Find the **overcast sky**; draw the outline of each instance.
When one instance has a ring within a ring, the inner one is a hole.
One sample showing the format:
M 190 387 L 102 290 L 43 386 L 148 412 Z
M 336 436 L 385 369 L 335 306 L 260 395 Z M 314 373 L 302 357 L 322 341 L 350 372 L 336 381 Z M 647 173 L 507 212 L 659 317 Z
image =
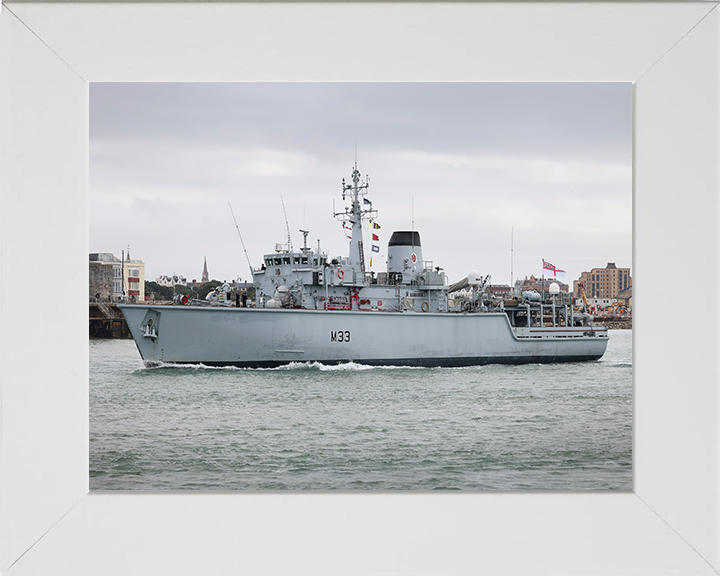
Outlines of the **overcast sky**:
M 373 271 L 385 271 L 387 243 L 393 230 L 411 230 L 413 226 L 421 235 L 423 257 L 445 270 L 452 284 L 473 269 L 492 276 L 493 284 L 510 284 L 512 267 L 514 279 L 542 275 L 542 258 L 568 272 L 561 280 L 571 285 L 581 272 L 613 262 L 619 267 L 632 267 L 632 178 L 631 83 L 197 83 L 92 83 L 90 87 L 90 251 L 119 254 L 129 246 L 131 257 L 146 262 L 146 280 L 173 273 L 200 280 L 205 256 L 211 280 L 249 279 L 249 267 L 229 207 L 231 202 L 252 266 L 260 267 L 262 256 L 287 239 L 283 198 L 293 246 L 302 247 L 301 228 L 310 231 L 309 245 L 333 256 L 348 255 L 348 240 L 331 211 L 345 209 L 341 197 L 341 180 L 349 181 L 357 153 L 358 170 L 370 177 L 369 198 L 378 212 L 381 252 L 373 257 Z

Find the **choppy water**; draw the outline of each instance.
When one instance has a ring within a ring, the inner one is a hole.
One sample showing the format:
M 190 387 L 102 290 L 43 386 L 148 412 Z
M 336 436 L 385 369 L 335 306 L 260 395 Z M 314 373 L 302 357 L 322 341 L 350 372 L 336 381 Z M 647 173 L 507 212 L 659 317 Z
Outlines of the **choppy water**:
M 299 365 L 275 369 L 208 368 L 185 366 L 144 367 L 132 340 L 90 340 L 90 489 L 219 490 L 449 490 L 630 490 L 632 486 L 632 373 L 631 330 L 611 331 L 608 351 L 601 361 L 558 365 L 492 366 L 461 368 L 381 368 L 353 364 L 337 366 Z

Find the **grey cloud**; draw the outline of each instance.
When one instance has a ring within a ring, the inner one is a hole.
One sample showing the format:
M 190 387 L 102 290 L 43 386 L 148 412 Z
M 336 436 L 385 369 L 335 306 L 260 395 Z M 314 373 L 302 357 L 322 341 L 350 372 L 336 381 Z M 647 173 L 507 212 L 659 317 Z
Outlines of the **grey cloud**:
M 212 274 L 223 280 L 248 271 L 226 203 L 232 201 L 253 262 L 285 238 L 280 196 L 285 198 L 292 233 L 305 226 L 335 254 L 344 252 L 340 226 L 330 215 L 333 198 L 339 203 L 340 179 L 349 177 L 357 141 L 360 170 L 371 175 L 371 197 L 381 214 L 385 244 L 392 229 L 411 226 L 411 202 L 415 202 L 415 219 L 423 234 L 425 256 L 446 269 L 454 280 L 472 267 L 491 273 L 498 282 L 509 282 L 509 229 L 514 226 L 517 240 L 516 276 L 541 272 L 536 264 L 543 257 L 568 268 L 569 277 L 610 260 L 628 266 L 631 250 L 631 84 L 107 84 L 90 84 L 90 169 L 91 251 L 117 251 L 132 243 L 133 254 L 146 260 L 148 277 L 176 272 L 191 278 L 198 276 L 205 254 Z M 170 237 L 173 249 L 160 249 Z

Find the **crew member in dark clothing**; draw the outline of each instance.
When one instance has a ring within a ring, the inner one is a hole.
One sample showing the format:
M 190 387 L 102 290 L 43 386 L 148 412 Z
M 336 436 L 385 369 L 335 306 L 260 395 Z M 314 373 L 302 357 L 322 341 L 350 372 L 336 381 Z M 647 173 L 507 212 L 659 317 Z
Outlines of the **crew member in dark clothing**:
M 247 307 L 247 295 L 245 291 L 243 291 L 242 298 L 243 307 Z
M 240 293 L 238 290 L 236 293 L 236 307 L 240 307 Z

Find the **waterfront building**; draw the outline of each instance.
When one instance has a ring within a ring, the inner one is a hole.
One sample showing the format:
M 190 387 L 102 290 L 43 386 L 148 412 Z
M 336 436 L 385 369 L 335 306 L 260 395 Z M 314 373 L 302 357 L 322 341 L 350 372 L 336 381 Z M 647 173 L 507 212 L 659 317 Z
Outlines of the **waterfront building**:
M 125 271 L 124 277 L 125 291 L 128 300 L 132 302 L 144 302 L 145 265 L 142 260 L 131 260 L 128 251 L 128 258 L 124 261 Z
M 573 293 L 576 298 L 580 298 L 579 282 L 583 283 L 587 298 L 617 298 L 622 291 L 632 286 L 632 279 L 630 275 L 630 268 L 619 268 L 613 263 L 608 263 L 605 268 L 594 268 L 589 272 L 583 272 L 578 280 L 575 280 L 573 284 Z
M 90 253 L 88 261 L 112 267 L 112 288 L 107 287 L 102 293 L 99 289 L 104 273 L 102 268 L 96 268 L 97 274 L 93 274 L 91 265 L 90 288 L 90 296 L 94 297 L 97 293 L 101 293 L 101 300 L 105 301 L 104 296 L 109 296 L 112 302 L 121 301 L 124 291 L 129 300 L 144 301 L 145 263 L 141 260 L 131 260 L 129 256 L 124 261 L 111 253 Z M 96 285 L 93 289 L 93 278 Z
M 505 298 L 510 296 L 511 289 L 509 285 L 492 285 L 488 288 L 494 297 Z
M 618 300 L 619 300 L 626 306 L 628 310 L 632 310 L 632 286 L 629 287 L 621 291 L 618 296 Z
M 113 267 L 112 263 L 106 263 L 99 261 L 89 261 L 89 298 L 90 302 L 111 302 L 113 294 Z
M 166 287 L 173 287 L 177 285 L 187 286 L 187 279 L 183 276 L 173 274 L 175 275 L 169 276 L 164 275 L 159 277 L 154 281 L 159 285 Z
M 472 288 L 466 286 L 466 288 L 459 290 L 449 294 L 449 307 L 454 308 L 460 306 L 462 302 L 471 299 L 473 293 Z
M 606 310 L 610 308 L 619 301 L 617 298 L 589 298 L 588 301 L 590 305 L 592 310 L 599 311 Z
M 94 298 L 97 293 L 101 293 L 101 300 L 105 302 L 104 296 L 109 296 L 111 302 L 115 302 L 119 301 L 122 295 L 122 286 L 121 282 L 122 274 L 122 265 L 121 260 L 110 253 L 91 253 L 89 256 L 91 274 L 90 277 L 90 296 Z M 101 268 L 94 267 L 98 271 L 93 274 L 93 263 L 111 268 L 111 286 L 106 291 L 100 290 L 98 284 L 93 288 L 94 280 L 102 282 L 100 279 L 103 273 Z
M 549 286 L 554 283 L 558 285 L 561 292 L 569 293 L 569 286 L 566 284 L 553 277 L 537 278 L 532 274 L 529 278 L 526 276 L 524 280 L 517 279 L 514 287 L 514 294 L 519 296 L 525 291 L 535 290 L 541 293 L 549 290 Z

